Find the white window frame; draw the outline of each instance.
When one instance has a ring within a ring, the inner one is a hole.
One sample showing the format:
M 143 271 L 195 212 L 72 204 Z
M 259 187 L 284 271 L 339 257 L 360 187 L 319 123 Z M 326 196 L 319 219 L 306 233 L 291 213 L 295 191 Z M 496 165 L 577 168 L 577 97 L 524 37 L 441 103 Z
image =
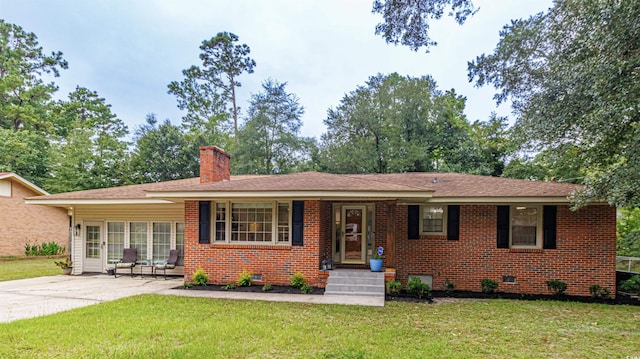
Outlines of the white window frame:
M 214 244 L 240 244 L 263 245 L 271 245 L 290 246 L 292 239 L 292 201 L 214 201 L 212 202 L 211 221 L 212 225 L 210 234 Z M 232 222 L 233 204 L 239 204 L 237 203 L 254 204 L 258 203 L 262 204 L 266 203 L 270 203 L 272 212 L 271 224 L 271 241 L 232 241 Z M 289 208 L 288 217 L 288 231 L 289 235 L 288 241 L 278 241 L 278 227 L 278 204 L 287 203 Z M 225 238 L 223 241 L 216 238 L 216 213 L 218 203 L 225 203 Z
M 537 205 L 519 204 L 521 205 L 514 205 L 510 207 L 509 216 L 509 244 L 510 248 L 533 249 L 541 249 L 543 246 L 543 206 Z M 514 215 L 518 209 L 523 207 L 526 208 L 536 208 L 537 212 L 536 227 L 536 245 L 523 245 L 513 244 L 513 219 Z
M 441 236 L 447 234 L 447 229 L 448 205 L 421 205 L 420 207 L 419 228 L 421 235 L 437 235 Z M 424 217 L 423 215 L 425 210 L 430 208 L 443 208 L 443 217 L 442 219 L 443 223 L 442 227 L 442 231 L 436 232 L 428 232 L 424 230 L 423 225 Z

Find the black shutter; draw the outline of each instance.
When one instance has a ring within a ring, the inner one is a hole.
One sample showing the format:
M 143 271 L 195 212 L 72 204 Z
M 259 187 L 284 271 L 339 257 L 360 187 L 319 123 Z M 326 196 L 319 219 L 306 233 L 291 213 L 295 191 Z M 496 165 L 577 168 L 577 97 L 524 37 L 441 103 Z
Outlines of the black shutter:
M 210 243 L 211 229 L 211 201 L 199 201 L 199 243 Z
M 293 201 L 292 206 L 292 246 L 303 246 L 304 219 L 304 201 Z
M 497 206 L 497 248 L 509 248 L 509 225 L 510 218 L 509 210 L 510 212 L 509 206 Z
M 549 205 L 550 206 L 544 206 L 543 211 L 543 249 L 556 249 L 556 221 L 557 207 Z
M 420 238 L 419 228 L 420 210 L 420 205 L 408 205 L 408 239 L 414 240 Z
M 459 240 L 459 227 L 460 205 L 448 205 L 447 222 L 447 240 Z

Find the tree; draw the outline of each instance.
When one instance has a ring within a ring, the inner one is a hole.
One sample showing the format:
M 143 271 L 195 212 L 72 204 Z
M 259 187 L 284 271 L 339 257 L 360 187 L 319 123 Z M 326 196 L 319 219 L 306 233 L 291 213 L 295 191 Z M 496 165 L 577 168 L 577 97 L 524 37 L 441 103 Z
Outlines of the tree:
M 42 78 L 44 74 L 52 74 L 57 78 L 60 69 L 66 69 L 68 65 L 61 52 L 54 52 L 46 56 L 39 45 L 35 34 L 26 32 L 23 28 L 17 25 L 7 23 L 0 19 L 0 128 L 10 129 L 15 131 L 24 130 L 37 131 L 41 133 L 47 133 L 50 126 L 48 113 L 52 95 L 57 89 L 54 83 L 45 83 Z
M 380 74 L 370 77 L 366 84 L 347 94 L 335 109 L 329 109 L 327 118 L 324 122 L 328 129 L 322 136 L 321 151 L 319 156 L 322 170 L 337 173 L 387 173 L 411 171 L 448 171 L 471 172 L 478 161 L 471 154 L 475 146 L 470 135 L 471 128 L 464 115 L 465 99 L 452 90 L 441 93 L 432 77 L 426 76 L 419 78 L 403 77 L 395 73 L 388 75 Z
M 458 24 L 463 24 L 469 16 L 474 15 L 476 10 L 471 0 L 416 0 L 412 1 L 390 0 L 374 0 L 372 12 L 383 15 L 383 22 L 376 25 L 375 31 L 376 35 L 382 35 L 386 42 L 396 45 L 400 43 L 416 51 L 422 47 L 429 53 L 429 47 L 438 44 L 429 37 L 429 21 L 440 19 L 449 6 L 448 16 L 454 16 Z
M 17 130 L 0 128 L 0 172 L 14 172 L 27 179 L 37 185 L 43 188 L 45 179 L 48 177 L 48 171 L 50 147 L 49 143 L 43 135 L 29 130 Z
M 198 158 L 199 152 L 193 151 L 193 146 L 188 143 L 186 137 L 177 126 L 172 125 L 168 119 L 158 126 L 155 114 L 148 114 L 146 120 L 147 124 L 139 128 L 136 132 L 136 147 L 132 155 L 132 166 L 134 170 L 134 177 L 138 183 L 156 182 L 195 177 L 199 176 Z
M 127 126 L 111 112 L 111 106 L 94 91 L 81 87 L 77 87 L 74 92 L 70 93 L 68 101 L 60 101 L 55 112 L 57 118 L 55 132 L 58 137 L 53 147 L 53 154 L 50 168 L 52 176 L 47 183 L 46 188 L 53 192 L 58 192 L 110 187 L 121 185 L 128 182 L 127 144 L 123 139 L 128 133 Z
M 242 86 L 238 79 L 243 72 L 252 73 L 255 66 L 255 61 L 249 57 L 250 49 L 246 44 L 233 44 L 240 40 L 234 33 L 220 32 L 213 38 L 203 41 L 200 47 L 201 52 L 202 68 L 194 66 L 182 71 L 185 78 L 182 82 L 173 81 L 169 85 L 169 93 L 175 95 L 178 100 L 178 107 L 183 110 L 187 110 L 187 115 L 183 118 L 185 127 L 195 127 L 200 131 L 208 131 L 214 133 L 228 133 L 225 127 L 230 111 L 233 119 L 233 135 L 237 136 L 239 108 L 236 103 L 236 88 Z M 222 145 L 223 138 L 213 136 L 210 144 L 217 144 Z M 231 110 L 224 108 L 231 101 Z
M 617 255 L 633 257 L 640 257 L 640 208 L 629 209 L 621 208 L 619 210 L 620 215 L 617 220 Z
M 479 86 L 492 85 L 498 90 L 495 97 L 498 103 L 510 99 L 515 113 L 518 117 L 515 127 L 523 144 L 536 151 L 564 152 L 571 147 L 574 159 L 585 172 L 586 189 L 576 196 L 577 205 L 581 205 L 595 200 L 605 200 L 614 205 L 625 207 L 640 207 L 640 193 L 637 186 L 640 181 L 640 112 L 637 105 L 640 101 L 640 86 L 638 64 L 640 60 L 640 26 L 636 23 L 640 15 L 640 3 L 636 1 L 581 1 L 559 0 L 545 13 L 541 13 L 524 20 L 514 20 L 501 31 L 500 40 L 493 54 L 479 56 L 469 64 L 469 79 Z
M 299 132 L 302 125 L 301 118 L 305 110 L 299 103 L 298 97 L 285 91 L 286 83 L 280 83 L 270 79 L 263 82 L 262 87 L 262 92 L 252 95 L 248 111 L 248 119 L 239 133 L 239 147 L 236 155 L 235 168 L 237 173 L 269 174 L 294 172 L 308 160 L 310 148 L 313 144 L 312 140 L 300 136 Z

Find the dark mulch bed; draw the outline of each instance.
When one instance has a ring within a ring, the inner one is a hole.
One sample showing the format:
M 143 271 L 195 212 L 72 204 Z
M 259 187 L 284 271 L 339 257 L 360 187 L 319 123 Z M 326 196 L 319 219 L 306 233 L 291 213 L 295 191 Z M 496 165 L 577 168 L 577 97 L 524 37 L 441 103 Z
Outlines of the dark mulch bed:
M 324 295 L 324 288 L 320 288 L 312 287 L 313 291 L 310 293 L 302 293 L 299 289 L 289 286 L 282 286 L 272 285 L 271 290 L 267 291 L 263 291 L 263 286 L 259 285 L 254 285 L 247 287 L 237 287 L 233 289 L 224 289 L 222 285 L 217 285 L 209 284 L 205 286 L 194 286 L 187 288 L 183 286 L 177 287 L 173 289 L 194 290 L 219 291 L 238 292 L 270 293 L 293 294 Z
M 504 299 L 527 300 L 547 300 L 573 302 L 594 303 L 598 303 L 616 305 L 633 305 L 640 306 L 640 299 L 636 296 L 618 292 L 617 298 L 613 299 L 606 299 L 578 296 L 560 295 L 556 296 L 552 295 L 536 295 L 528 294 L 506 293 L 501 292 L 491 293 L 464 291 L 455 291 L 451 292 L 439 291 L 432 291 L 432 295 L 434 299 L 451 298 L 491 299 Z M 434 300 L 428 299 L 419 299 L 409 293 L 403 291 L 397 296 L 386 295 L 386 300 L 391 301 L 418 302 L 431 302 Z

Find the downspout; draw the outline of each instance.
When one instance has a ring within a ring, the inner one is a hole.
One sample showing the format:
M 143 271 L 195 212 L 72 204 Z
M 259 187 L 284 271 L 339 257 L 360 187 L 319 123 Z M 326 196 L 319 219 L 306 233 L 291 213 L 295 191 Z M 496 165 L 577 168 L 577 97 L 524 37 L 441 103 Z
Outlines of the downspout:
M 69 253 L 69 257 L 72 262 L 74 262 L 74 259 L 72 255 L 73 251 L 74 235 L 74 229 L 75 215 L 73 206 L 68 208 L 69 224 Z

